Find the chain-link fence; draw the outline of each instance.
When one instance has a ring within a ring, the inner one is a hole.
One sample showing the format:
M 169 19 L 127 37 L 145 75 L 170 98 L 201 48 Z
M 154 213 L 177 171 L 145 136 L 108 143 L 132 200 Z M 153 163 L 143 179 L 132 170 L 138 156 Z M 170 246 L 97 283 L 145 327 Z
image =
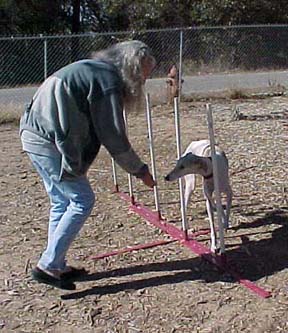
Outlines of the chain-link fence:
M 130 39 L 140 39 L 151 47 L 155 55 L 158 64 L 153 74 L 153 78 L 165 78 L 172 63 L 181 64 L 182 73 L 184 77 L 194 76 L 204 73 L 217 73 L 247 71 L 274 70 L 286 69 L 288 65 L 288 25 L 279 25 L 267 26 L 256 26 L 210 27 L 161 30 L 153 30 L 140 32 L 96 33 L 77 35 L 59 36 L 11 37 L 0 38 L 0 103 L 4 101 L 7 88 L 37 86 L 47 77 L 63 66 L 77 60 L 90 57 L 92 52 L 105 48 L 118 41 Z M 13 97 L 17 95 L 17 89 Z

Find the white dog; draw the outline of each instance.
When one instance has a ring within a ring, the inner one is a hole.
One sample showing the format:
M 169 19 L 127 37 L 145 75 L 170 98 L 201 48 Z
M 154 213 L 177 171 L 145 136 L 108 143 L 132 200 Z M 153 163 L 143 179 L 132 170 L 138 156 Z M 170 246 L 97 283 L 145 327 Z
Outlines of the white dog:
M 210 224 L 211 234 L 211 250 L 215 252 L 217 248 L 216 243 L 216 236 L 214 222 L 214 211 L 216 207 L 215 202 L 213 198 L 214 186 L 213 171 L 211 155 L 211 149 L 209 140 L 192 141 L 182 156 L 177 162 L 175 167 L 164 179 L 168 181 L 173 181 L 184 176 L 185 182 L 185 204 L 186 210 L 189 203 L 191 195 L 195 188 L 196 182 L 196 174 L 202 175 L 203 181 L 203 191 L 206 202 L 206 206 Z M 226 212 L 221 208 L 222 222 L 225 228 L 229 228 L 229 218 L 232 200 L 232 190 L 230 185 L 229 176 L 228 161 L 224 151 L 217 146 L 215 146 L 218 175 L 220 193 L 224 193 L 226 196 Z

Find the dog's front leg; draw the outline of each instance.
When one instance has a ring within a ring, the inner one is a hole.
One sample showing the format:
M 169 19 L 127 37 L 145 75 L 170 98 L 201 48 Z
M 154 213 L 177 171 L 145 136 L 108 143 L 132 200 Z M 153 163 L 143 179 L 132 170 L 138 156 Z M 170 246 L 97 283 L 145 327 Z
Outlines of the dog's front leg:
M 206 200 L 206 207 L 210 225 L 211 243 L 211 251 L 215 253 L 216 251 L 217 253 L 217 239 L 215 229 L 214 220 L 213 203 L 212 194 L 209 194 L 204 192 L 204 193 Z
M 189 174 L 184 177 L 185 181 L 185 190 L 184 194 L 185 206 L 186 211 L 189 204 L 192 192 L 194 191 L 196 183 L 196 178 L 194 174 Z

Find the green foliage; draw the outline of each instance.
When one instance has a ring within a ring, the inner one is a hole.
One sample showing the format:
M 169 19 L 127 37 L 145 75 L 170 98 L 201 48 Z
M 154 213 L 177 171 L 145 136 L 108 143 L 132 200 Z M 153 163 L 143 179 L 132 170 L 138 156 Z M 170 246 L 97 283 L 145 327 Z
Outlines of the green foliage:
M 288 4 L 287 0 L 279 0 L 275 1 L 265 0 L 196 0 L 193 9 L 193 13 L 192 15 L 198 24 L 209 25 L 223 25 L 258 24 L 266 24 L 287 23 L 288 13 Z
M 41 33 L 50 34 L 62 32 L 66 32 L 67 22 L 66 1 L 58 0 L 51 1 L 49 0 L 7 0 L 1 2 L 0 9 L 5 20 L 5 26 L 1 23 L 0 30 L 0 34 L 37 34 Z
M 185 2 L 177 0 L 168 1 L 166 0 L 133 0 L 121 0 L 117 1 L 105 0 L 101 0 L 96 2 L 92 0 L 87 0 L 86 2 L 92 13 L 92 19 L 90 19 L 91 26 L 89 27 L 94 31 L 111 31 L 138 30 L 158 28 L 177 27 L 181 27 L 189 25 L 191 18 L 187 10 L 187 6 L 190 7 L 194 1 L 187 1 Z
M 221 25 L 264 24 L 287 23 L 288 17 L 288 0 L 282 0 L 273 1 L 267 0 L 157 0 L 82 0 L 0 0 L 0 35 L 15 34 L 46 34 L 94 31 L 98 32 L 153 29 L 207 25 L 213 26 Z M 80 15 L 74 15 L 80 3 Z

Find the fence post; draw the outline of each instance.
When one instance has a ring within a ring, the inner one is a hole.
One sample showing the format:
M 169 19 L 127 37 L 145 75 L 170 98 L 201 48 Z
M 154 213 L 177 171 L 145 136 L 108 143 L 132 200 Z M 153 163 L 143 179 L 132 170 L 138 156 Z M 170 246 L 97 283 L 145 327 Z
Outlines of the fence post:
M 44 81 L 47 77 L 47 40 L 45 37 L 44 42 Z

